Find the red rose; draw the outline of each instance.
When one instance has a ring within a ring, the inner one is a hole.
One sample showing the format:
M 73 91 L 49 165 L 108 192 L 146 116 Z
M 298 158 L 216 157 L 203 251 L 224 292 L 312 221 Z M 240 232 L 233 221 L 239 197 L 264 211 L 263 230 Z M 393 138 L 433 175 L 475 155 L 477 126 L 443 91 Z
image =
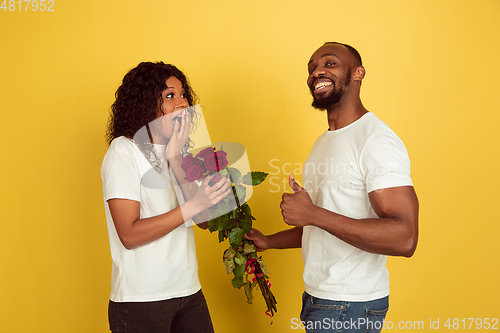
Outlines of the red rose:
M 225 151 L 221 150 L 219 151 L 217 151 L 218 163 L 219 167 L 221 170 L 227 167 L 228 163 L 227 158 L 227 154 Z
M 198 165 L 198 166 L 202 167 L 204 163 L 204 160 L 200 158 L 194 157 L 194 164 Z
M 227 158 L 227 154 L 224 150 L 220 150 L 212 154 L 208 155 L 205 159 L 205 165 L 204 165 L 207 170 L 213 172 L 219 171 L 223 169 L 228 165 Z
M 211 147 L 207 147 L 199 152 L 196 156 L 196 158 L 206 160 L 206 157 L 209 155 L 213 154 L 213 148 Z
M 185 171 L 186 176 L 185 179 L 186 180 L 189 182 L 195 181 L 196 180 L 200 180 L 203 174 L 203 169 L 200 167 L 194 164 L 190 165 Z
M 181 166 L 183 170 L 187 170 L 187 168 L 188 168 L 195 163 L 195 158 L 191 155 L 193 154 L 187 154 L 182 160 Z

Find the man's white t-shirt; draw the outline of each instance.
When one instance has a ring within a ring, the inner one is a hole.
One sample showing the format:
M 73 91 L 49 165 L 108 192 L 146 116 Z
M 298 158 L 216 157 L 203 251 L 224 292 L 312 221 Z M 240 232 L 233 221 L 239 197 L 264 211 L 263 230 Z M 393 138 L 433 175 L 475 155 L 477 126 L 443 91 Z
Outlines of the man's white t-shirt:
M 369 112 L 351 124 L 338 130 L 326 131 L 316 141 L 304 166 L 303 175 L 304 187 L 309 193 L 314 204 L 331 211 L 355 219 L 378 218 L 369 201 L 368 193 L 385 188 L 404 186 L 412 186 L 409 157 L 404 144 L 394 132 L 374 114 Z M 386 265 L 386 256 L 369 253 L 350 245 L 322 229 L 312 226 L 303 227 L 302 250 L 305 265 L 303 275 L 306 292 L 315 297 L 333 300 L 356 301 L 369 301 L 389 295 L 389 275 Z
M 112 219 L 107 201 L 116 198 L 132 200 L 140 202 L 140 218 L 153 217 L 170 211 L 182 203 L 183 198 L 181 193 L 176 192 L 176 182 L 165 163 L 165 145 L 153 145 L 161 159 L 162 173 L 157 173 L 132 140 L 124 137 L 118 137 L 112 141 L 103 161 L 101 172 L 103 184 L 103 193 L 112 261 L 111 293 L 110 300 L 117 302 L 132 302 L 164 300 L 177 297 L 182 297 L 194 294 L 202 288 L 198 278 L 198 270 L 193 229 L 183 224 L 168 234 L 153 242 L 129 250 L 124 247 L 118 236 Z

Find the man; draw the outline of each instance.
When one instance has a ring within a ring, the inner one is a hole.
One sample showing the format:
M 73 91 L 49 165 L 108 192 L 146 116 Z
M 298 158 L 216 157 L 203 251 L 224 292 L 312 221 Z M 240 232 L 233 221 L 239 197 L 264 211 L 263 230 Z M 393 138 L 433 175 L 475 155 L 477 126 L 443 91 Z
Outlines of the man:
M 411 257 L 416 249 L 418 234 L 418 202 L 410 176 L 410 163 L 405 146 L 390 128 L 362 105 L 360 98 L 360 88 L 365 72 L 359 53 L 349 45 L 329 41 L 320 47 L 311 57 L 308 66 L 309 74 L 307 84 L 313 96 L 313 107 L 327 111 L 329 129 L 317 139 L 303 169 L 304 188 L 300 187 L 291 174 L 289 182 L 294 194 L 284 193 L 280 207 L 286 224 L 296 227 L 267 236 L 254 229 L 247 238 L 253 240 L 259 250 L 292 248 L 301 247 L 305 264 L 303 275 L 305 286 L 301 316 L 301 327 L 305 327 L 307 332 L 331 332 L 340 329 L 351 332 L 380 332 L 388 307 L 389 277 L 386 265 L 386 255 Z

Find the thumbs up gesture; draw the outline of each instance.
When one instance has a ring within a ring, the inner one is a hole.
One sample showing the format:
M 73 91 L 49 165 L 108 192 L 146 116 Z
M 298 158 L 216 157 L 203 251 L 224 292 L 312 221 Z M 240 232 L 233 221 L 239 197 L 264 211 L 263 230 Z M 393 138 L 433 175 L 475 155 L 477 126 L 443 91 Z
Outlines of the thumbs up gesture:
M 293 193 L 298 193 L 299 191 L 304 190 L 295 180 L 293 174 L 290 174 L 289 178 L 289 182 L 290 188 L 295 192 Z
M 315 207 L 306 189 L 300 186 L 295 180 L 292 173 L 289 177 L 289 184 L 294 193 L 293 194 L 285 193 L 282 196 L 282 200 L 280 206 L 284 222 L 290 225 L 300 227 L 312 224 L 311 217 L 313 211 Z

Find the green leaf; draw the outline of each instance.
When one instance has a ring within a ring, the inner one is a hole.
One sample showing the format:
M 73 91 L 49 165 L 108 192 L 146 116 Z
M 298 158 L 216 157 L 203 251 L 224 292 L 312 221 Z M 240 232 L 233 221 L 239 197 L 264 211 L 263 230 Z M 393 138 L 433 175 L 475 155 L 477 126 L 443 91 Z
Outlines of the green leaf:
M 222 227 L 222 223 L 223 221 L 222 216 L 217 217 L 215 220 L 217 222 L 215 222 L 217 230 L 223 230 Z
M 246 262 L 246 257 L 239 252 L 237 252 L 234 258 L 234 262 L 238 265 L 244 265 Z
M 215 205 L 210 208 L 209 209 L 209 220 L 212 219 L 214 219 L 218 217 L 219 216 L 218 211 L 218 205 Z
M 242 181 L 242 177 L 241 173 L 238 169 L 234 168 L 230 168 L 230 176 L 231 180 L 234 184 L 238 184 Z
M 266 265 L 265 265 L 262 263 L 260 263 L 261 268 L 264 275 L 268 275 L 268 273 Z
M 229 230 L 228 225 L 230 224 L 231 220 L 230 220 L 228 215 L 224 215 L 223 217 L 222 215 L 222 221 L 221 225 L 222 229 L 220 230 Z
M 236 196 L 238 200 L 240 203 L 245 201 L 246 193 L 246 189 L 243 185 L 239 184 L 235 184 L 234 187 L 236 192 Z
M 220 215 L 227 214 L 230 210 L 230 208 L 228 204 L 224 202 L 220 204 L 218 208 L 218 212 Z
M 249 172 L 243 177 L 242 182 L 244 184 L 254 186 L 258 185 L 263 181 L 265 180 L 268 174 L 268 173 L 257 171 L 253 171 Z
M 226 249 L 223 255 L 223 259 L 229 259 L 234 257 L 236 253 L 234 249 L 231 246 L 227 249 Z
M 233 273 L 235 277 L 243 277 L 245 272 L 245 264 L 241 264 L 243 265 L 236 265 L 234 269 L 233 268 Z
M 227 274 L 229 274 L 234 271 L 235 267 L 235 264 L 233 258 L 225 258 L 224 261 L 224 263 L 226 267 Z
M 245 232 L 249 234 L 251 229 L 252 229 L 252 219 L 248 216 L 244 216 L 244 218 L 239 221 L 240 227 L 242 227 Z
M 242 229 L 238 227 L 236 227 L 231 230 L 229 234 L 229 241 L 233 248 L 236 248 L 240 246 L 242 242 L 244 235 L 245 231 Z
M 243 212 L 246 214 L 244 215 L 251 216 L 251 211 L 250 206 L 246 203 L 242 205 Z
M 213 232 L 217 230 L 216 219 L 210 219 L 212 220 L 208 220 L 208 228 L 210 232 Z
M 230 230 L 234 228 L 238 225 L 236 220 L 230 220 L 230 223 L 228 225 L 226 230 Z
M 248 172 L 248 173 L 244 175 L 242 179 L 242 183 L 246 185 L 253 185 L 251 172 Z
M 251 283 L 248 280 L 244 285 L 245 293 L 247 298 L 247 302 L 250 304 L 252 304 L 253 300 L 253 296 L 252 291 L 253 288 Z
M 240 221 L 244 219 L 245 217 L 243 210 L 239 210 L 238 213 L 237 220 Z
M 227 226 L 229 222 L 229 217 L 226 215 L 224 215 L 220 217 L 220 223 L 218 225 L 218 230 L 227 230 Z
M 257 252 L 253 252 L 253 253 L 248 254 L 248 259 L 257 259 Z
M 218 234 L 219 239 L 219 243 L 220 243 L 225 240 L 226 236 L 226 231 L 224 230 L 219 230 L 219 236 Z
M 233 287 L 236 288 L 240 289 L 244 284 L 243 279 L 242 277 L 234 277 L 231 282 L 232 282 Z
M 243 250 L 244 253 L 247 254 L 251 253 L 256 252 L 256 250 L 254 245 L 249 243 L 245 243 Z
M 229 195 L 223 200 L 227 200 L 227 204 L 231 207 L 237 207 L 236 201 L 234 196 Z

